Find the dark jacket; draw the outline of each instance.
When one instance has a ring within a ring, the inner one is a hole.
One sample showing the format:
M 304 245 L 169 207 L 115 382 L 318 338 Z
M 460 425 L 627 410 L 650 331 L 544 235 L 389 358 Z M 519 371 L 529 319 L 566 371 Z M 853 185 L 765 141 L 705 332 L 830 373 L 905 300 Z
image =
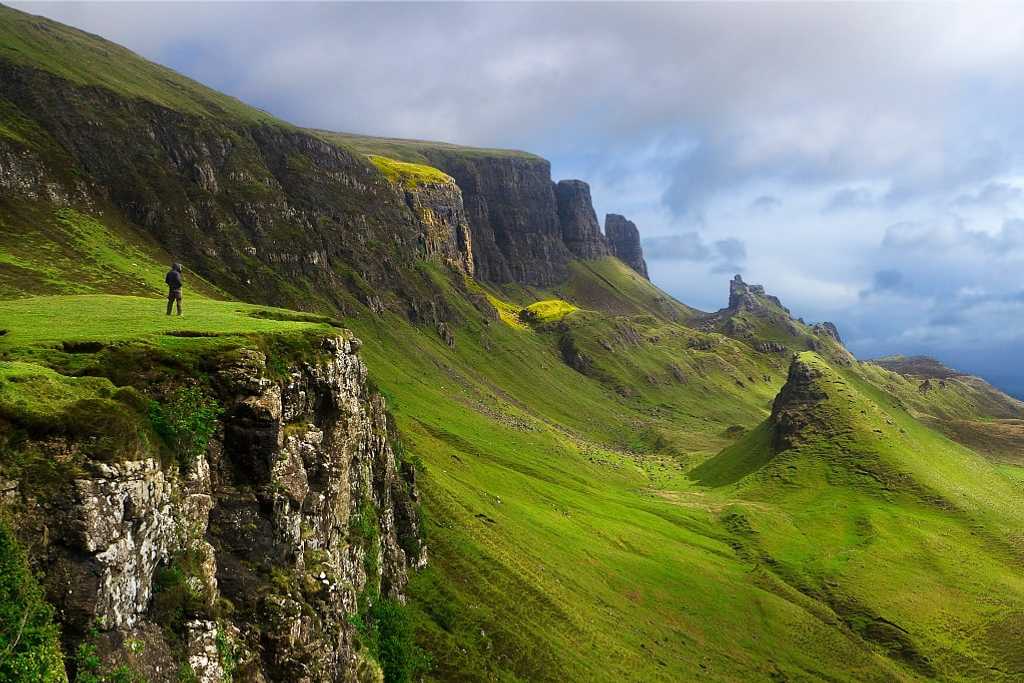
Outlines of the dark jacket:
M 166 274 L 165 281 L 171 291 L 179 290 L 182 288 L 183 282 L 181 271 L 181 265 L 175 264 L 173 268 Z

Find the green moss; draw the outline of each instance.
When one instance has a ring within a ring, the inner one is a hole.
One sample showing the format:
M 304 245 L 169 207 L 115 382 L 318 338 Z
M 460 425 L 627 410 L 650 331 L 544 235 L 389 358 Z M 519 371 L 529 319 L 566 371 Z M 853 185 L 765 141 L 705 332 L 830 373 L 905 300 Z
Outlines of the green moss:
M 367 155 L 373 164 L 390 182 L 408 189 L 414 189 L 423 185 L 432 184 L 454 185 L 454 181 L 451 177 L 439 170 L 427 165 L 404 162 L 377 155 Z

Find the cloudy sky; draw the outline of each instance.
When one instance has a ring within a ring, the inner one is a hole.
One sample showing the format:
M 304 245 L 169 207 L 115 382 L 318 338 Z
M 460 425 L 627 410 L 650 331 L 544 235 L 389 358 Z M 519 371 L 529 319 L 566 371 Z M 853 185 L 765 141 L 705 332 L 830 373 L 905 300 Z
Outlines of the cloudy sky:
M 689 304 L 712 310 L 725 304 L 728 278 L 736 271 L 781 297 L 797 316 L 836 322 L 852 350 L 863 358 L 890 353 L 929 353 L 1024 396 L 1024 368 L 1018 353 L 1024 344 L 1024 130 L 1018 104 L 1024 100 L 1024 9 L 1012 5 L 468 4 L 13 4 L 102 35 L 297 124 L 331 129 L 526 149 L 550 158 L 556 178 L 578 177 L 590 181 L 599 213 L 622 212 L 640 225 L 653 281 Z

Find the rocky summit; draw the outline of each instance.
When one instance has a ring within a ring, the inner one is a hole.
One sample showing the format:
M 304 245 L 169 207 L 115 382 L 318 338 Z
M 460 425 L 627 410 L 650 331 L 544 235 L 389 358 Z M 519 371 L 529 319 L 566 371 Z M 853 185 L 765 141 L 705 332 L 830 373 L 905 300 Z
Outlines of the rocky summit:
M 678 301 L 649 280 L 638 227 L 621 215 L 607 214 L 603 234 L 586 181 L 552 179 L 550 162 L 532 153 L 299 128 L 89 34 L 0 5 L 0 681 L 203 681 L 784 681 L 1021 680 L 1024 602 L 1020 534 L 1024 521 L 1024 405 L 982 380 L 919 357 L 855 358 L 832 323 L 806 324 L 761 285 L 722 281 L 723 309 L 706 313 Z M 165 315 L 169 264 L 182 263 L 183 315 Z
M 633 222 L 618 214 L 607 214 L 605 221 L 605 235 L 612 254 L 617 257 L 644 277 L 649 279 L 646 263 L 643 256 L 639 231 Z

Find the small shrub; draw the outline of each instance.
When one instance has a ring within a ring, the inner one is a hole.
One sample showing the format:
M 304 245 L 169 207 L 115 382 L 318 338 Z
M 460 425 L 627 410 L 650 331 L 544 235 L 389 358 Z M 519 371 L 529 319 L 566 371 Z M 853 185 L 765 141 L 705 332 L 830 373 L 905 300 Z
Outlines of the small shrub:
M 144 683 L 144 678 L 125 665 L 121 665 L 113 668 L 105 668 L 94 643 L 97 634 L 94 630 L 88 639 L 81 642 L 76 650 L 75 659 L 75 666 L 76 672 L 75 683 Z
M 0 522 L 0 680 L 26 683 L 67 681 L 59 640 L 59 629 L 53 622 L 54 610 L 46 601 L 42 589 L 30 571 L 24 554 L 6 525 Z
M 182 642 L 185 635 L 185 624 L 192 616 L 205 614 L 206 606 L 203 596 L 195 591 L 189 583 L 188 578 L 191 573 L 189 566 L 192 560 L 188 554 L 176 555 L 167 566 L 158 567 L 154 577 L 152 611 L 155 622 L 160 624 L 168 641 L 174 643 Z
M 421 648 L 416 645 L 413 626 L 407 608 L 394 600 L 380 599 L 369 612 L 374 636 L 372 640 L 372 649 L 384 671 L 385 683 L 406 683 L 412 680 L 417 673 L 428 668 L 426 655 Z
M 170 395 L 164 403 L 151 402 L 149 412 L 151 421 L 156 431 L 174 451 L 183 466 L 189 466 L 204 454 L 211 438 L 216 429 L 217 421 L 224 410 L 214 398 L 205 394 L 199 386 L 182 387 Z

